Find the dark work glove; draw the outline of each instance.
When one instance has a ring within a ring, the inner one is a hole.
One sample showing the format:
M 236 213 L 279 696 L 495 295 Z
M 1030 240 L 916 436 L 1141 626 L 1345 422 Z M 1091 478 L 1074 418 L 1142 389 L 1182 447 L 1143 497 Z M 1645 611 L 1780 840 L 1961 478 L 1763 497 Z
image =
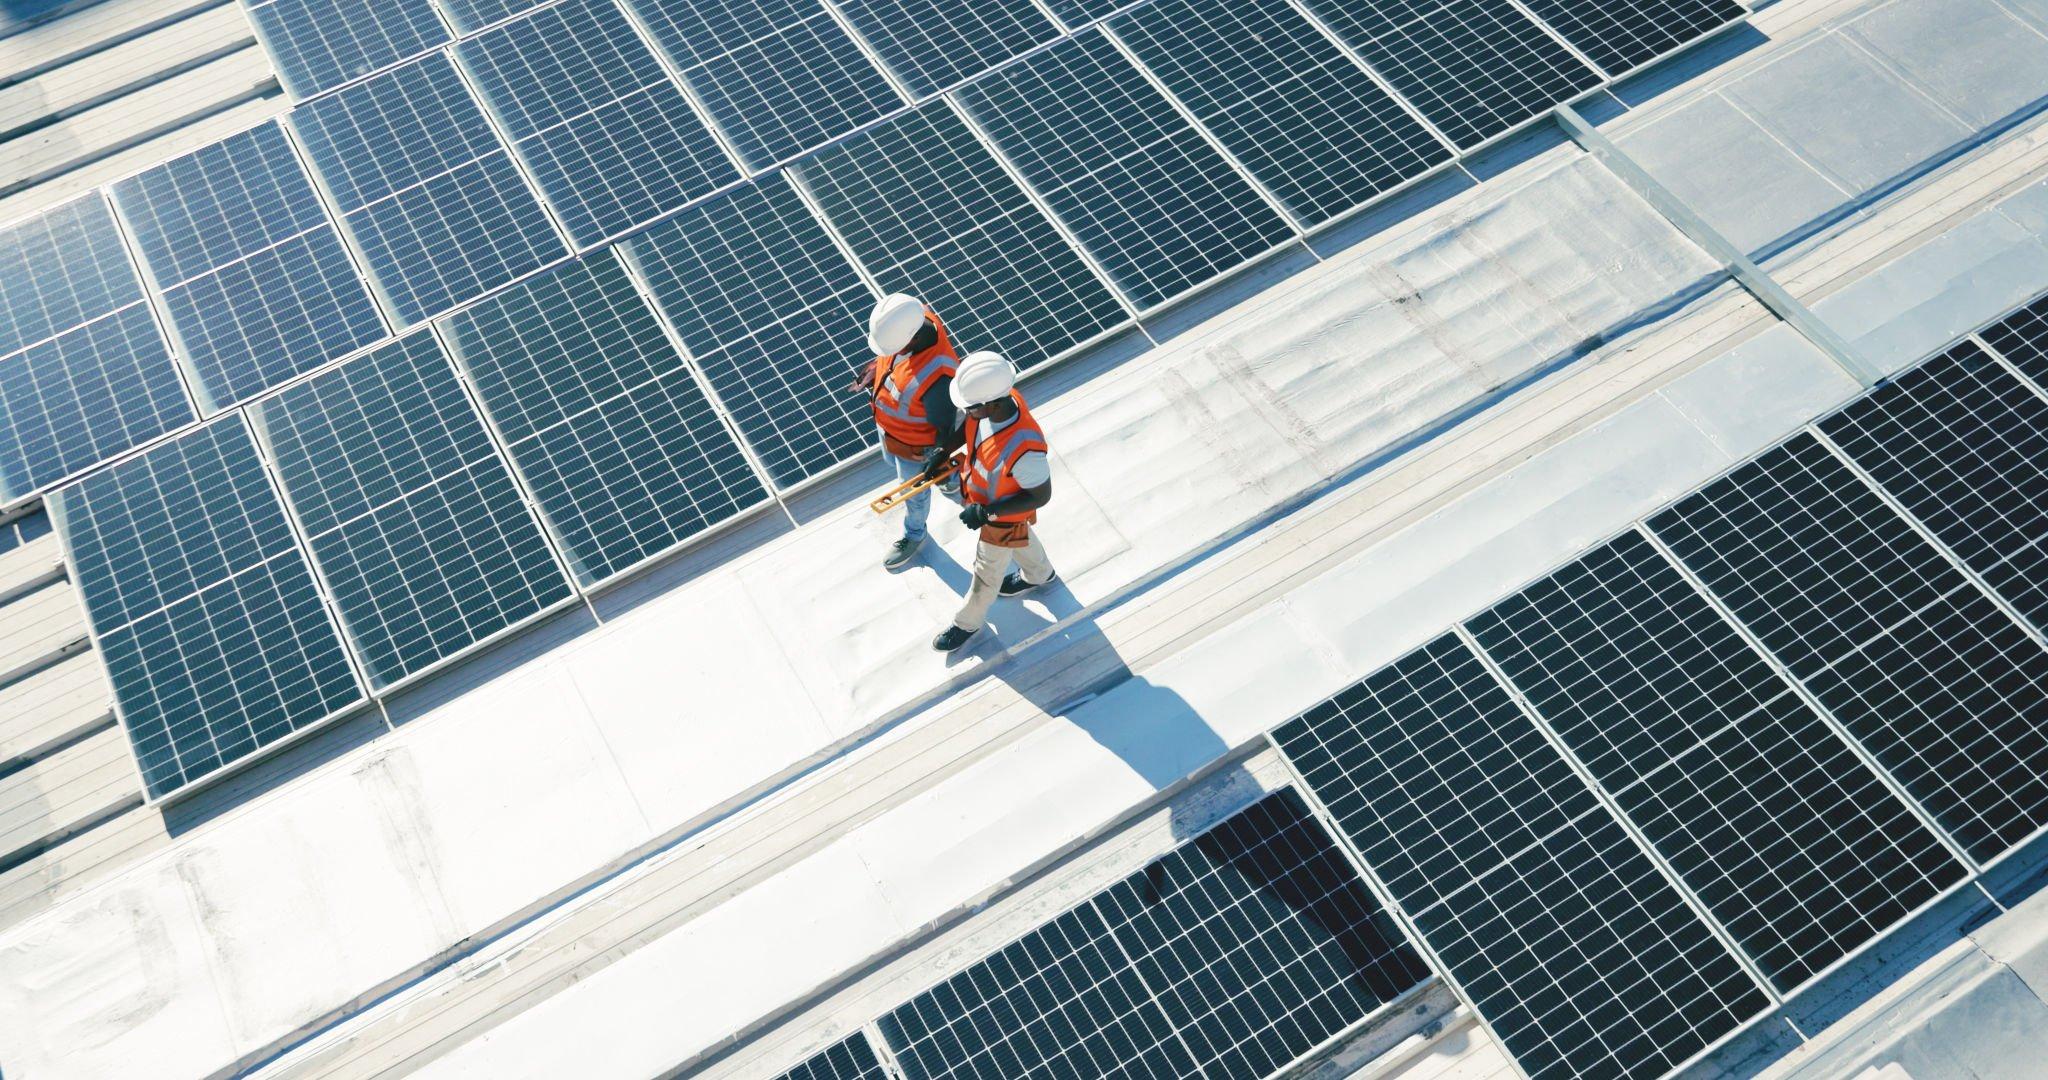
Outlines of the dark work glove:
M 880 358 L 871 358 L 858 368 L 848 388 L 850 392 L 872 394 L 875 389 L 875 382 L 878 365 L 882 362 Z
M 979 529 L 988 524 L 989 518 L 986 506 L 979 504 L 969 504 L 960 512 L 959 519 L 968 529 Z
M 952 468 L 951 456 L 940 446 L 929 447 L 923 454 L 920 479 L 929 480 L 942 476 Z

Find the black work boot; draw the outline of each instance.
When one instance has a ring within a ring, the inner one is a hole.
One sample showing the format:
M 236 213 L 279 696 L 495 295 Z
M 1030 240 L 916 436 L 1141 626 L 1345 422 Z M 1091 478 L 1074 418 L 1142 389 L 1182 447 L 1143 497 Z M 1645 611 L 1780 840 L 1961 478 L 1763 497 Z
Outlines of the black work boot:
M 898 570 L 907 565 L 924 544 L 924 538 L 903 537 L 894 542 L 890 547 L 884 562 L 885 569 L 892 571 Z
M 1058 580 L 1056 571 L 1043 582 L 1031 583 L 1025 581 L 1019 571 L 1013 570 L 1005 576 L 999 587 L 999 596 L 1004 597 L 1014 597 L 1026 594 L 1053 583 Z
M 963 629 L 950 625 L 933 639 L 932 646 L 934 650 L 944 653 L 954 652 L 967 643 L 978 631 Z

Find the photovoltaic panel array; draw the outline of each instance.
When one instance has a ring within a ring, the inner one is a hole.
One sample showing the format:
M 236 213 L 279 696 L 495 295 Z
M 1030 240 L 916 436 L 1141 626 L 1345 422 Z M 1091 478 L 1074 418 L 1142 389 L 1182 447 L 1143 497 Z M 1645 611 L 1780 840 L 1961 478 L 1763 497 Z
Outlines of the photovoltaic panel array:
M 580 581 L 587 584 L 620 572 L 769 497 L 628 277 L 615 252 L 606 251 L 534 278 L 447 319 L 442 328 Z
M 1967 339 L 1931 361 L 1891 380 L 1821 423 L 1822 431 L 2036 627 L 2048 626 L 2048 482 L 2048 402 L 1978 346 Z
M 962 349 L 996 348 L 1025 369 L 1127 321 L 1122 306 L 967 126 L 944 102 L 935 102 L 833 146 L 790 170 L 795 179 L 815 196 L 860 261 L 885 292 L 911 292 L 944 314 L 955 341 Z
M 289 120 L 343 216 L 343 225 L 363 254 L 377 292 L 399 324 L 409 325 L 508 282 L 565 253 L 564 245 L 448 58 L 438 54 L 298 107 Z
M 961 103 L 1140 309 L 1154 306 L 1293 238 L 1293 229 L 1100 31 L 1091 31 L 1033 55 L 960 91 Z
M 355 643 L 375 688 L 387 687 L 573 595 L 571 588 L 433 334 L 422 330 L 264 401 L 251 412 L 351 640 Z
M 1468 148 L 1601 84 L 1602 78 L 1508 0 L 1306 0 L 1306 4 L 1459 148 Z
M 461 43 L 455 51 L 578 246 L 590 245 L 739 178 L 738 172 L 613 0 L 568 0 Z
M 775 1080 L 890 1080 L 890 1075 L 883 1067 L 865 1035 L 856 1033 L 779 1076 Z
M 822 0 L 627 0 L 749 169 L 762 169 L 883 115 L 903 102 Z
M 460 35 L 472 34 L 540 5 L 540 0 L 434 0 Z
M 1365 72 L 1311 25 L 1288 0 L 1157 0 L 1110 22 L 1110 28 L 1223 145 L 1306 226 L 1316 226 L 1450 160 L 1452 154 Z
M 0 502 L 10 502 L 191 421 L 195 417 L 106 203 L 96 192 L 0 232 L 0 303 L 8 318 L 0 319 Z
M 1674 1069 L 1770 1006 L 1769 998 L 1468 648 L 1452 635 L 1447 634 L 1278 728 L 1275 739 L 1518 1062 L 1533 1077 L 1656 1075 Z
M 1618 77 L 1746 16 L 1747 10 L 1735 0 L 1527 0 L 1529 9 L 1612 77 Z
M 281 127 L 271 122 L 114 184 L 113 199 L 132 230 L 143 268 L 155 284 L 180 355 L 194 376 L 194 391 L 204 412 L 212 413 L 246 399 L 297 374 L 384 337 L 387 329 Z
M 716 198 L 622 244 L 621 249 L 642 274 L 690 353 L 777 484 L 787 487 L 862 452 L 874 443 L 874 424 L 866 395 L 848 392 L 857 359 L 867 351 L 863 328 L 875 297 L 786 180 L 776 176 Z
M 1989 345 L 2018 369 L 2037 387 L 2048 388 L 2048 296 L 2043 296 L 2011 313 L 1982 332 L 1982 336 Z
M 901 83 L 919 97 L 935 94 L 1023 52 L 1058 37 L 1062 30 L 1031 0 L 837 0 L 846 17 Z
M 1420 981 L 1426 970 L 1296 793 L 1282 790 L 890 1013 L 880 1027 L 906 1076 L 999 1078 L 1095 1076 L 1262 1076 L 1286 1065 Z
M 1472 634 L 1708 908 L 1783 992 L 1790 992 L 1966 877 L 1967 869 L 1665 559 L 1639 534 L 1632 531 L 1469 621 Z
M 436 13 L 434 0 L 244 0 L 253 26 L 270 55 L 286 90 L 296 99 L 305 99 L 447 43 L 451 37 Z
M 1811 435 L 1799 435 L 1651 519 L 1650 527 L 1971 855 L 1981 862 L 1998 857 L 2048 821 L 2048 654 Z
M 361 700 L 361 689 L 243 420 L 232 415 L 89 477 L 50 498 L 121 714 L 150 793 L 157 795 L 192 782 Z

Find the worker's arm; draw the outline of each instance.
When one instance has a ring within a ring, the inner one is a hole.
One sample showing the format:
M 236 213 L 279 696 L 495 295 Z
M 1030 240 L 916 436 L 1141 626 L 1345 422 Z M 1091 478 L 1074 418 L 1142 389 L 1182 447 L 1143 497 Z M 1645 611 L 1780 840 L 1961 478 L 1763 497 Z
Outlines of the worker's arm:
M 987 504 L 969 504 L 961 511 L 960 520 L 969 528 L 980 528 L 996 517 L 1026 513 L 1045 506 L 1051 498 L 1051 484 L 1048 480 L 1038 486 L 1026 488 Z
M 939 445 L 946 446 L 949 439 L 957 439 L 951 445 L 951 449 L 957 449 L 964 441 L 963 425 L 950 393 L 950 387 L 953 381 L 951 375 L 941 375 L 934 380 L 924 394 L 923 401 L 927 421 L 939 434 Z

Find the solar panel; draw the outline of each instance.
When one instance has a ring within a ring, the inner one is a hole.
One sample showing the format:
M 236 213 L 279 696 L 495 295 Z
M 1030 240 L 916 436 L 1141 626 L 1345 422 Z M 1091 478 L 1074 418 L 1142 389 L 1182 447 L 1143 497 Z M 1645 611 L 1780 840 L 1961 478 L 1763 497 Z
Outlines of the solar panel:
M 739 177 L 735 169 L 618 6 L 607 0 L 568 0 L 459 44 L 455 51 L 579 247 L 594 244 Z
M 902 103 L 890 84 L 820 0 L 627 0 L 750 169 L 760 170 L 880 116 Z
M 630 568 L 705 529 L 767 500 L 767 493 L 611 251 L 601 251 L 514 287 L 448 319 L 442 328 L 581 583 L 590 584 Z
M 1654 530 L 1974 858 L 1989 861 L 2048 821 L 2048 654 L 1811 436 L 1801 434 L 1650 520 Z
M 1573 0 L 1527 0 L 1529 9 L 1612 77 L 1618 77 L 1746 16 L 1746 8 L 1733 0 Z
M 362 699 L 356 678 L 242 419 L 230 416 L 95 474 L 50 499 L 117 703 L 149 791 L 157 796 L 192 782 Z
M 408 325 L 505 283 L 564 254 L 564 246 L 448 58 L 438 54 L 298 107 L 289 118 L 367 263 L 377 293 L 398 322 Z
M 1090 31 L 1032 56 L 958 92 L 959 100 L 1139 308 L 1153 307 L 1294 237 L 1293 229 L 1100 31 Z
M 1967 339 L 1933 360 L 1888 382 L 1821 423 L 1821 430 L 2037 627 L 2048 626 L 2048 429 L 2048 403 Z
M 112 185 L 113 199 L 133 232 L 141 262 L 163 299 L 172 334 L 196 378 L 195 391 L 205 412 L 214 412 L 248 398 L 299 373 L 379 339 L 387 331 L 281 127 L 267 123 Z
M 295 99 L 304 99 L 429 50 L 450 40 L 448 31 L 437 16 L 433 0 L 244 0 L 257 35 L 270 55 L 285 88 Z
M 1966 869 L 1640 534 L 1631 532 L 1469 621 L 1474 635 L 1703 902 L 1782 990 L 1789 992 L 1965 877 Z
M 1600 84 L 1602 77 L 1574 56 L 1508 0 L 1304 0 L 1307 5 L 1460 148 L 1472 147 Z
M 539 5 L 542 0 L 434 0 L 460 35 L 472 34 Z
M 1033 0 L 839 0 L 840 9 L 899 81 L 920 97 L 937 93 L 1037 45 L 1054 40 L 1062 31 Z
M 0 503 L 12 502 L 190 421 L 194 414 L 178 380 L 170 354 L 146 305 L 137 303 L 0 360 Z
M 693 208 L 622 245 L 626 257 L 637 266 L 694 359 L 777 484 L 786 487 L 873 447 L 876 438 L 867 396 L 847 390 L 858 360 L 866 355 L 864 328 L 874 296 L 784 178 L 772 177 Z
M 89 320 L 142 300 L 143 291 L 106 203 L 96 192 L 20 222 L 0 232 L 0 301 L 9 318 L 0 322 L 0 356 L 12 354 L 27 346 L 54 337 Z
M 935 102 L 842 142 L 791 168 L 791 175 L 817 198 L 825 213 L 882 289 L 915 294 L 944 315 L 960 349 L 994 348 L 1025 369 L 1127 321 L 1123 308 L 1086 264 L 945 102 Z
M 1094 903 L 1206 1076 L 1269 1076 L 1420 982 L 1429 971 L 1295 791 L 1277 792 L 1096 897 Z
M 1982 332 L 1983 339 L 2002 356 L 2009 360 L 2037 387 L 2048 388 L 2048 295 L 2044 295 L 2010 314 Z
M 885 1016 L 880 1025 L 906 1077 L 1261 1076 L 1287 1064 L 1420 981 L 1427 970 L 1295 792 L 1282 790 Z
M 1683 1063 L 1769 1006 L 1769 999 L 1466 647 L 1447 634 L 1280 727 L 1274 737 L 1527 1074 L 1533 1077 L 1657 1075 Z
M 423 330 L 260 402 L 251 411 L 341 617 L 375 687 L 387 687 L 574 595 L 434 335 Z
M 889 1080 L 890 1074 L 883 1068 L 865 1034 L 856 1033 L 779 1076 L 775 1080 Z
M 1288 0 L 1157 0 L 1111 22 L 1111 29 L 1220 142 L 1306 226 L 1318 225 L 1450 159 L 1452 154 L 1328 39 L 1320 35 Z

